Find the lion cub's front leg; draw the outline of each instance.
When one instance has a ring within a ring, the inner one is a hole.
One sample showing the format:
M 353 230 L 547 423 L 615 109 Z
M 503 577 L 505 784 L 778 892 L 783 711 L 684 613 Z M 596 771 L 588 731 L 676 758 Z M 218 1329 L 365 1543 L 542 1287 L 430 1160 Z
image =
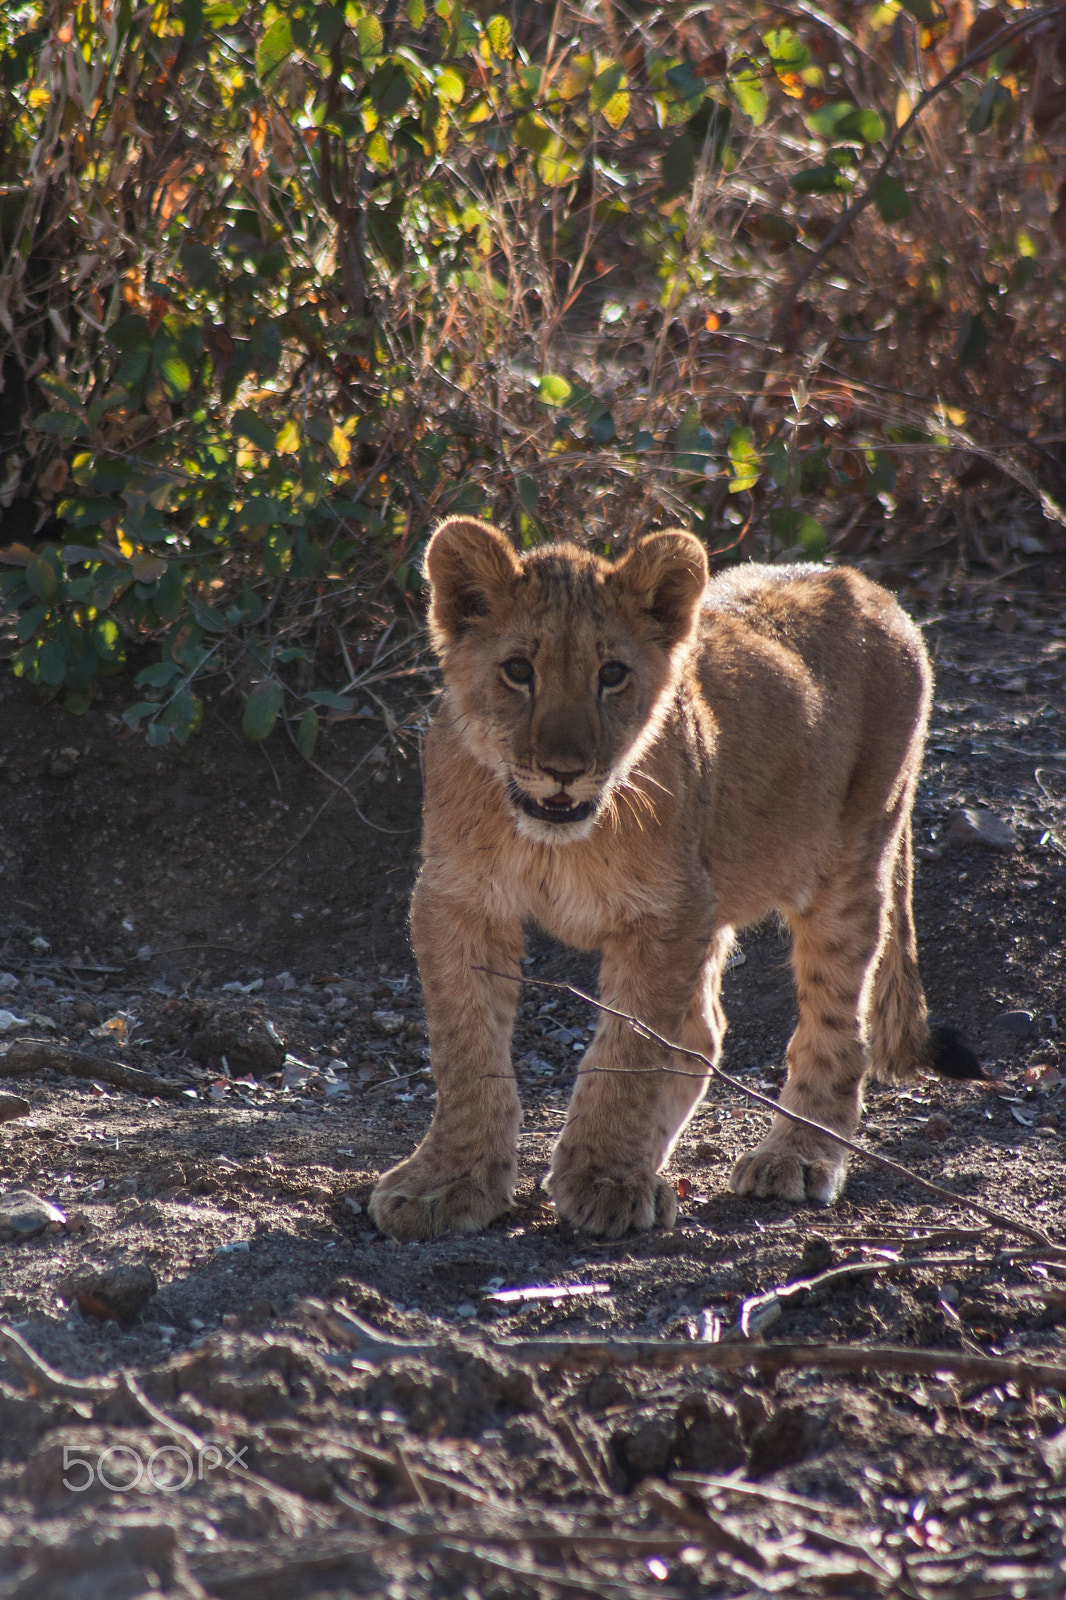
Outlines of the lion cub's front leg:
M 606 1015 L 582 1061 L 566 1123 L 555 1149 L 547 1183 L 560 1215 L 578 1228 L 611 1239 L 630 1231 L 673 1226 L 677 1208 L 675 1187 L 658 1174 L 706 1086 L 707 1077 L 693 1059 L 669 1054 L 617 1018 Z M 730 938 L 707 959 L 706 931 L 697 930 L 694 937 L 670 940 L 657 947 L 640 940 L 605 951 L 600 985 L 606 1001 L 644 1020 L 664 1036 L 716 1059 L 725 1022 L 716 998 L 721 967 Z
M 370 1213 L 378 1227 L 399 1240 L 420 1240 L 480 1230 L 511 1206 L 517 1169 L 516 1149 L 521 1113 L 510 1057 L 511 1032 L 519 985 L 477 969 L 520 973 L 521 928 L 493 926 L 482 907 L 456 903 L 423 878 L 416 890 L 412 908 L 413 939 L 423 985 L 438 1103 L 430 1130 L 413 1155 L 384 1174 L 371 1196 Z

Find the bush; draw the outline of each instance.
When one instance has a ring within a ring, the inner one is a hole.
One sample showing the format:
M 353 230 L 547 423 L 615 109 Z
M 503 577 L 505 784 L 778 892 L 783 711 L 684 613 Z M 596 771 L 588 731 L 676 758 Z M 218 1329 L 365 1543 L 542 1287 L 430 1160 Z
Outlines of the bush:
M 0 578 L 13 669 L 78 712 L 132 654 L 136 696 L 125 717 L 154 743 L 187 739 L 200 722 L 202 683 L 219 672 L 240 683 L 247 736 L 264 739 L 281 716 L 310 755 L 321 716 L 349 712 L 355 692 L 396 668 L 390 624 L 417 611 L 419 547 L 437 517 L 460 509 L 495 516 L 525 544 L 562 532 L 607 546 L 653 520 L 685 521 L 725 555 L 924 553 L 938 540 L 961 558 L 1003 563 L 1052 548 L 1061 521 L 1062 451 L 1040 439 L 1058 426 L 1066 225 L 1064 8 L 970 12 L 958 4 L 832 5 L 785 28 L 773 6 L 737 6 L 675 24 L 662 8 L 463 10 L 460 4 L 269 3 L 84 1 L 76 6 L 10 5 L 0 20 L 0 317 L 6 408 L 0 421 L 6 569 Z M 960 511 L 959 480 L 976 469 L 1003 475 L 1041 506 L 1009 540 Z

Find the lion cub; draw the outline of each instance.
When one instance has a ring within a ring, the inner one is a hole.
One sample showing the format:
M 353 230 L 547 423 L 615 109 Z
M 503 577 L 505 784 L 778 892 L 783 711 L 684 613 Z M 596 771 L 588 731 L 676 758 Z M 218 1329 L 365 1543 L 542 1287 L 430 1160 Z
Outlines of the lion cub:
M 424 864 L 412 900 L 412 933 L 424 989 L 438 1104 L 430 1131 L 414 1154 L 381 1177 L 369 1209 L 381 1230 L 406 1241 L 482 1229 L 512 1204 L 521 1111 L 509 1050 L 519 984 L 492 973 L 521 974 L 524 923 L 532 920 L 571 946 L 602 952 L 601 998 L 717 1061 L 726 1025 L 718 990 L 735 931 L 777 912 L 791 925 L 799 1014 L 780 1103 L 847 1135 L 857 1126 L 865 1074 L 904 1079 L 924 1066 L 962 1077 L 980 1071 L 952 1030 L 930 1031 L 917 964 L 911 901 L 911 813 L 931 695 L 931 669 L 919 632 L 890 595 L 852 569 L 740 565 L 710 580 L 702 544 L 681 530 L 649 534 L 614 565 L 567 543 L 518 554 L 504 535 L 483 520 L 452 516 L 437 529 L 427 550 L 431 639 L 444 667 L 445 693 L 425 746 Z M 676 1192 L 659 1174 L 709 1080 L 606 1014 L 583 1060 L 547 1182 L 561 1218 L 606 1238 L 675 1221 Z M 737 1162 L 730 1181 L 738 1194 L 831 1204 L 843 1188 L 847 1153 L 830 1141 L 777 1116 L 763 1141 Z

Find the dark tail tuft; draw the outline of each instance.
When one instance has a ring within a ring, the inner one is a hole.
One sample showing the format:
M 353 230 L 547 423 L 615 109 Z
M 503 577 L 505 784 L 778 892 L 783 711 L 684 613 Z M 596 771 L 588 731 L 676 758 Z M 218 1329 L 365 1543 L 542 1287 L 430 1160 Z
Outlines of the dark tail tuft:
M 956 1028 L 947 1024 L 935 1023 L 930 1025 L 930 1064 L 934 1072 L 943 1077 L 955 1080 L 986 1080 L 986 1074 L 964 1035 Z

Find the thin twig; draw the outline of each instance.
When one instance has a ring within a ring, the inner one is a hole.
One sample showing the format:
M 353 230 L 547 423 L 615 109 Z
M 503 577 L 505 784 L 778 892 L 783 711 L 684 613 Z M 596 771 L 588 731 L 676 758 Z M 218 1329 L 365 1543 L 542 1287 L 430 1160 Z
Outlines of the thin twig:
M 784 1106 L 726 1073 L 704 1054 L 669 1039 L 638 1018 L 606 1003 L 571 984 L 505 973 L 483 967 L 473 968 L 505 980 L 561 990 L 626 1023 L 638 1034 L 670 1051 L 700 1062 L 704 1070 L 698 1073 L 679 1068 L 657 1065 L 647 1068 L 578 1068 L 578 1075 L 594 1073 L 636 1075 L 659 1072 L 688 1077 L 713 1077 L 773 1113 L 839 1144 L 844 1148 L 900 1178 L 958 1206 L 973 1210 L 997 1226 L 1033 1241 L 1049 1254 L 1049 1259 L 1066 1262 L 1066 1247 L 1058 1246 L 1043 1232 L 921 1176 L 908 1168 L 862 1145 L 833 1129 Z

